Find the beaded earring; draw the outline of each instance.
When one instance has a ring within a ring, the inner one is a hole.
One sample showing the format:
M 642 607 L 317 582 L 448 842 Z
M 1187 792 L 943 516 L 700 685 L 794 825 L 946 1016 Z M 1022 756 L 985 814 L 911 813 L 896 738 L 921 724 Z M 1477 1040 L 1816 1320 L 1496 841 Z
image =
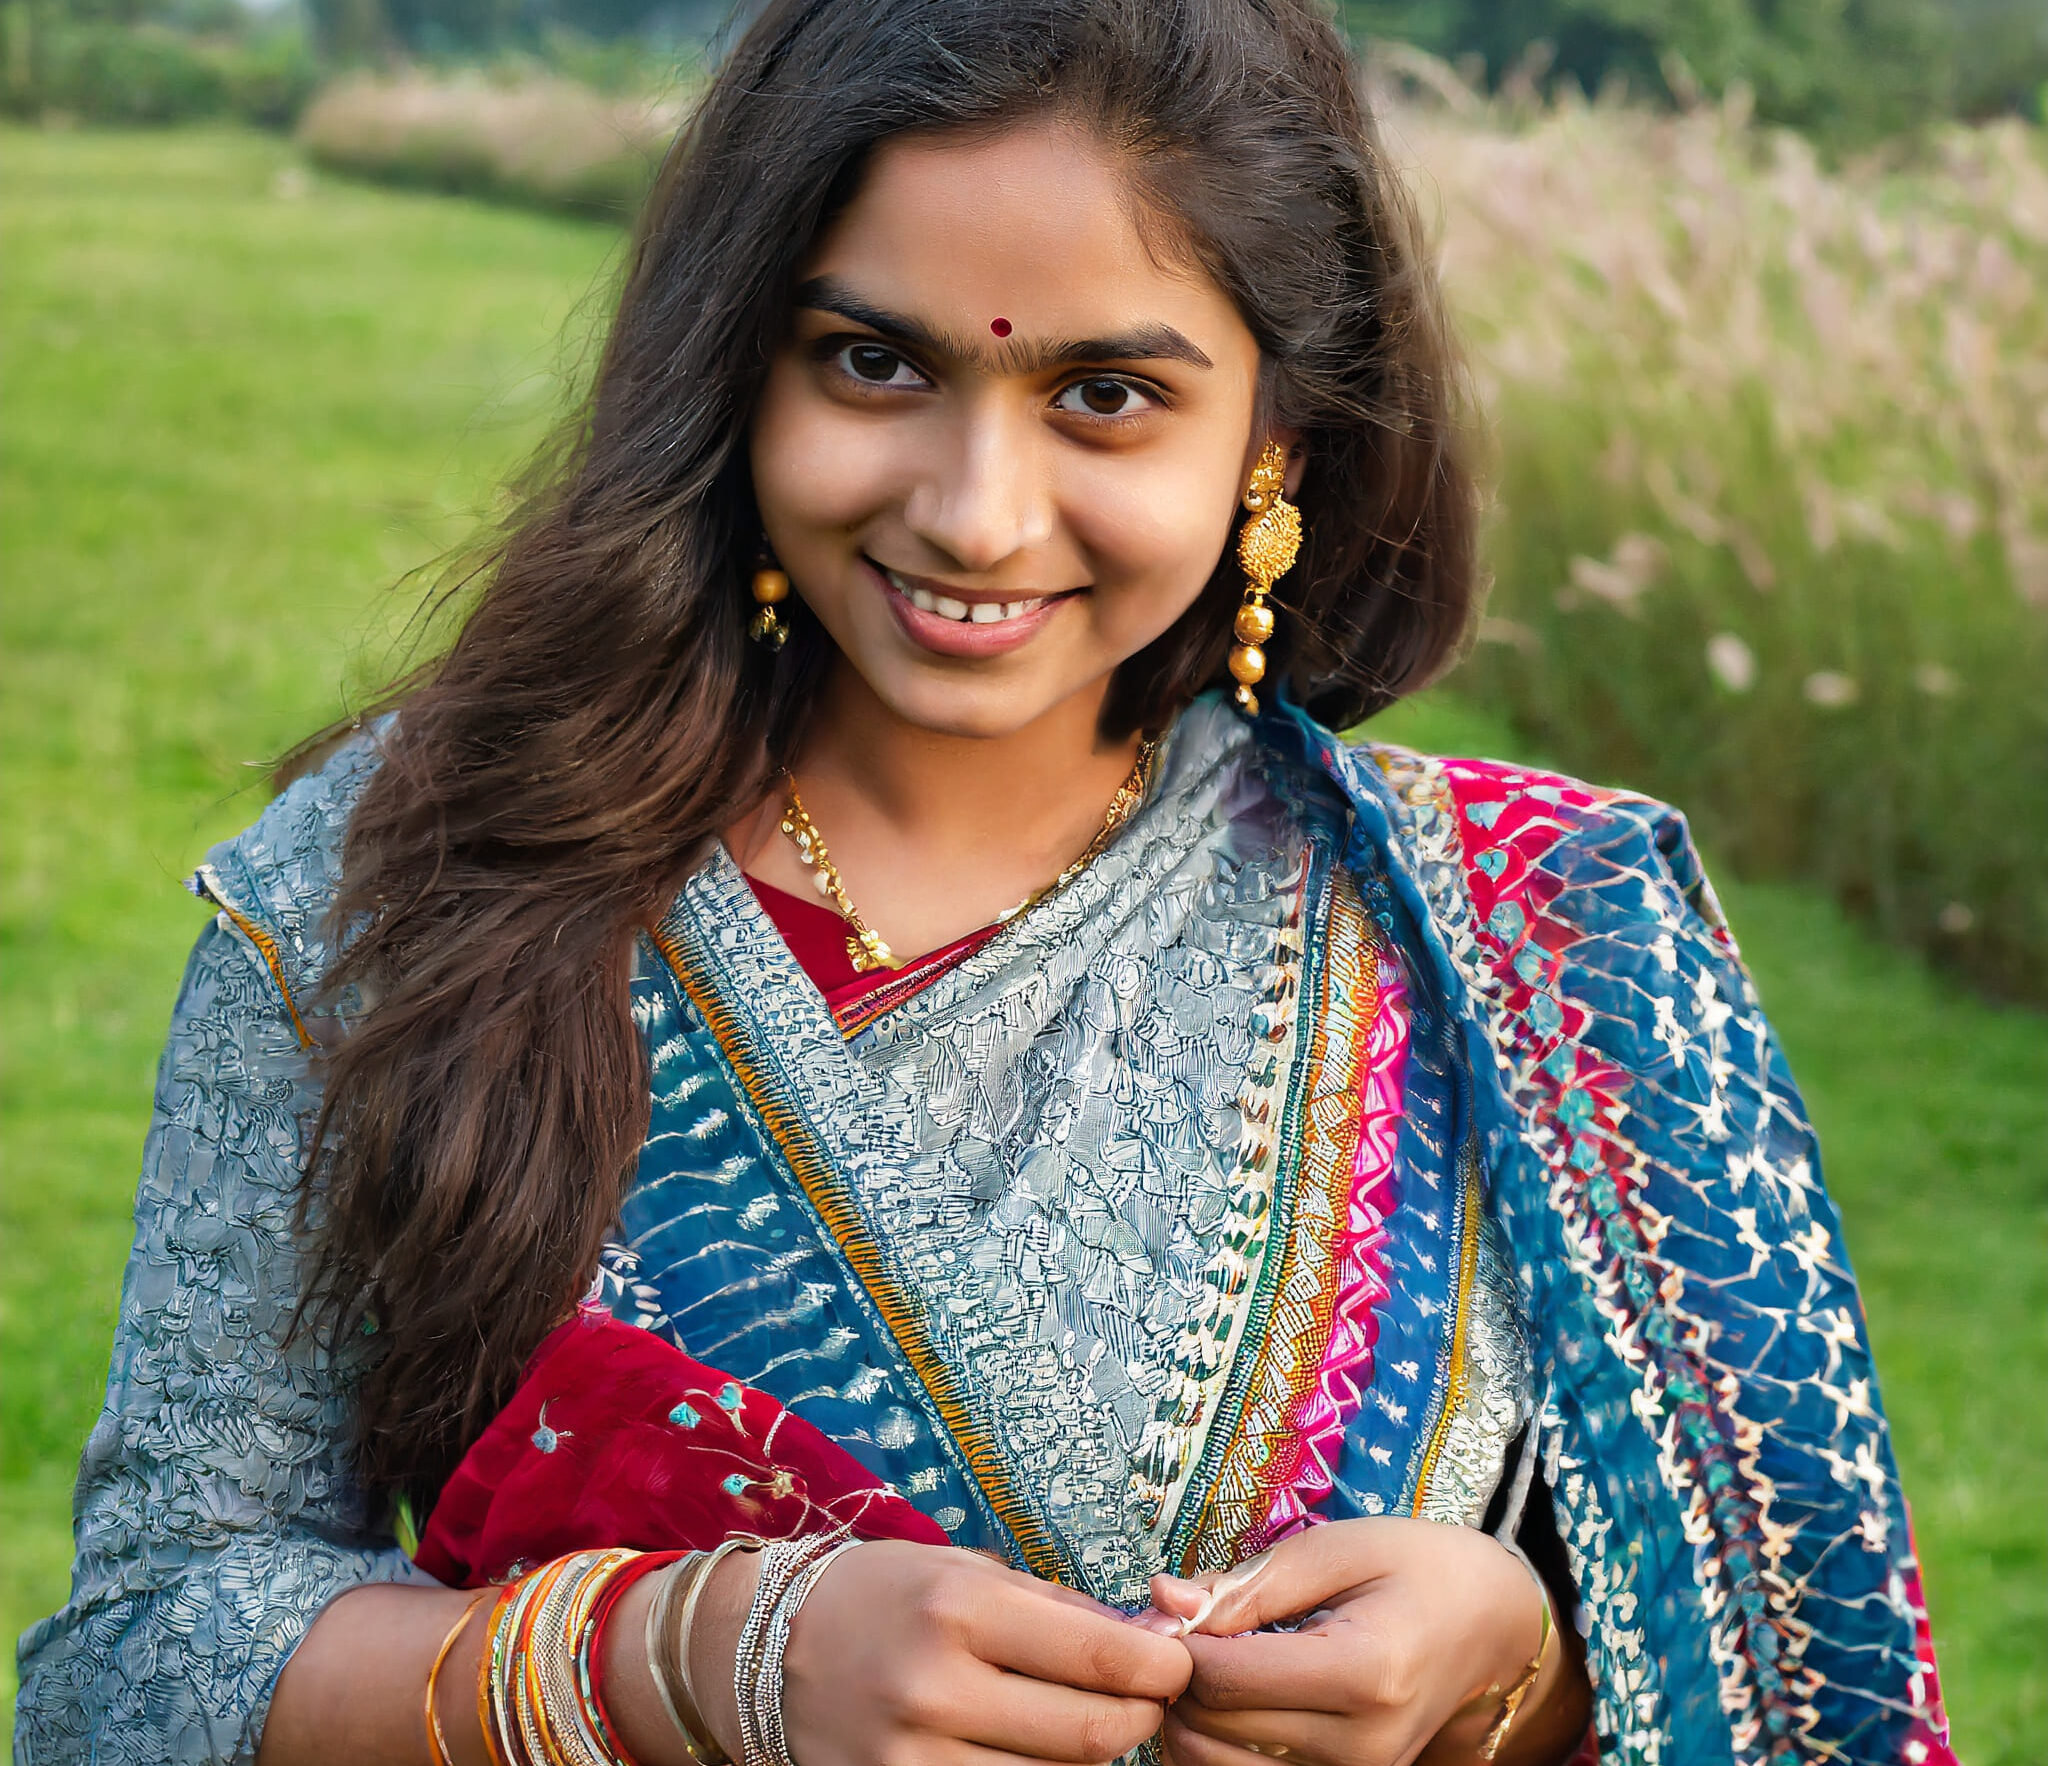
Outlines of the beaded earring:
M 773 652 L 779 652 L 789 635 L 789 624 L 779 611 L 779 604 L 788 598 L 792 587 L 787 573 L 766 560 L 754 571 L 751 581 L 751 596 L 759 609 L 749 627 L 749 636 Z
M 1228 668 L 1237 683 L 1235 701 L 1248 717 L 1259 714 L 1259 700 L 1253 689 L 1265 676 L 1267 663 L 1264 647 L 1275 629 L 1274 613 L 1266 602 L 1274 583 L 1293 566 L 1300 548 L 1303 531 L 1300 510 L 1284 498 L 1286 451 L 1270 440 L 1261 451 L 1242 500 L 1252 518 L 1239 530 L 1237 559 L 1246 576 L 1245 594 L 1234 620 L 1235 645 L 1229 653 Z

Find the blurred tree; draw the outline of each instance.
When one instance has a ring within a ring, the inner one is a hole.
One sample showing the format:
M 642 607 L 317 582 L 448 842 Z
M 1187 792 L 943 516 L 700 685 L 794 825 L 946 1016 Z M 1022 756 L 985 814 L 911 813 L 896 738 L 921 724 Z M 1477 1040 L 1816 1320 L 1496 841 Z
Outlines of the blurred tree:
M 479 55 L 506 48 L 542 52 L 552 61 L 551 43 L 572 38 L 600 44 L 634 39 L 659 47 L 707 40 L 739 9 L 724 0 L 304 0 L 314 21 L 316 37 L 326 58 L 344 64 L 408 54 L 439 58 Z M 78 0 L 88 4 L 161 4 L 166 0 Z
M 1487 82 L 1496 86 L 1526 64 L 1534 45 L 1548 45 L 1548 77 L 1573 79 L 1590 94 L 1619 79 L 1640 96 L 1685 99 L 1690 85 L 1719 96 L 1739 82 L 1753 90 L 1759 115 L 1845 145 L 1869 140 L 1957 111 L 1977 116 L 2005 109 L 2033 110 L 2048 74 L 2048 5 L 2042 0 L 1343 0 L 1342 16 L 1354 34 L 1404 40 L 1458 63 L 1476 59 Z
M 323 61 L 331 64 L 352 65 L 387 56 L 393 48 L 393 35 L 380 0 L 305 0 L 315 39 Z
M 518 40 L 538 24 L 538 7 L 525 0 L 383 0 L 383 15 L 393 37 L 409 50 L 434 56 L 449 56 L 486 50 Z
M 1957 109 L 1971 118 L 2016 111 L 2048 124 L 2048 0 L 1949 0 L 1956 57 Z

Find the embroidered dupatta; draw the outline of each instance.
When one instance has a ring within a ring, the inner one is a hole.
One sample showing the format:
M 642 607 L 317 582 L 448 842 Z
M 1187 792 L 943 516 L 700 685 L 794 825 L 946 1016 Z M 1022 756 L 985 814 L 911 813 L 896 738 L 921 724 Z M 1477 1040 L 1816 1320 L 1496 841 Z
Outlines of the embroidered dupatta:
M 1224 1566 L 1320 1512 L 1428 1512 L 1476 1520 L 1526 1406 L 1526 1366 L 1502 1267 L 1483 1259 L 1479 1175 L 1442 1021 L 1408 1014 L 1402 963 L 1340 855 L 1344 805 L 1319 774 L 1271 763 L 1227 712 L 1192 710 L 1163 749 L 1152 799 L 1091 869 L 913 995 L 843 1032 L 722 853 L 701 867 L 655 936 L 635 992 L 654 1062 L 655 1120 L 623 1224 L 639 1287 L 657 1297 L 659 1328 L 827 1432 L 949 1531 L 1117 1604 L 1138 1605 L 1155 1570 Z M 1384 1366 L 1369 1418 L 1359 1376 Z
M 1284 705 L 1256 727 L 1257 758 L 1303 833 L 1291 872 L 1280 843 L 1257 865 L 1212 844 L 1207 878 L 1171 840 L 1127 840 L 1032 917 L 1033 967 L 1082 1003 L 1049 1080 L 1087 1075 L 1092 1049 L 1118 1048 L 1131 954 L 1085 925 L 1136 926 L 1248 871 L 1274 908 L 1259 990 L 1211 1018 L 1188 985 L 1186 1049 L 1263 1034 L 1259 1004 L 1298 1001 L 1283 1060 L 1243 1065 L 1261 1094 L 1179 1102 L 1181 1124 L 1231 1104 L 1236 1148 L 1231 1194 L 1257 1180 L 1266 1210 L 1325 1211 L 1323 1282 L 1341 1256 L 1333 1162 L 1308 1156 L 1317 1106 L 1362 1096 L 1358 1029 L 1325 1024 L 1343 950 L 1397 957 L 1409 1044 L 1391 1190 L 1352 1185 L 1349 1220 L 1376 1276 L 1365 1327 L 1288 1332 L 1286 1248 L 1305 1237 L 1242 1209 L 1245 1289 L 1267 1282 L 1268 1312 L 1232 1326 L 1237 1356 L 1169 1366 L 1202 1395 L 1148 1418 L 1107 1367 L 1103 1306 L 1143 1323 L 1149 1283 L 1122 1279 L 1134 1251 L 1103 1223 L 1092 1307 L 1053 1304 L 1044 1382 L 1144 1454 L 1156 1492 L 1114 1492 L 1021 1375 L 976 1388 L 976 1327 L 994 1299 L 940 1279 L 949 1249 L 944 1162 L 903 1093 L 906 1072 L 970 1123 L 1010 1121 L 1011 1095 L 963 1085 L 960 1051 L 919 1071 L 880 1023 L 847 1040 L 802 985 L 730 863 L 707 863 L 652 940 L 633 989 L 653 1076 L 653 1125 L 622 1229 L 638 1263 L 612 1272 L 613 1310 L 675 1333 L 698 1357 L 772 1393 L 966 1544 L 985 1544 L 1100 1590 L 1125 1589 L 1148 1553 L 1219 1562 L 1310 1507 L 1328 1516 L 1410 1507 L 1443 1465 L 1476 1365 L 1456 1323 L 1479 1315 L 1492 1231 L 1534 1355 L 1540 1449 L 1583 1602 L 1603 1759 L 1673 1764 L 1950 1760 L 1910 1539 L 1858 1303 L 1804 1112 L 1676 814 L 1648 800 L 1510 768 L 1349 746 Z M 205 889 L 271 967 L 286 998 L 309 998 L 323 965 L 326 855 L 296 849 L 306 827 L 336 830 L 375 750 L 366 740 L 299 787 L 201 872 Z M 940 988 L 904 1022 L 965 1034 L 976 1061 L 1048 1026 L 1029 972 L 997 973 L 1023 943 L 1005 935 L 959 971 L 1005 1004 L 977 1021 Z M 974 1170 L 956 1179 L 990 1214 L 1052 1195 L 1052 1169 Z M 1104 1137 L 1100 1170 L 1171 1183 L 1173 1133 Z M 1190 1083 L 1169 1059 L 1129 1067 L 1120 1104 L 1140 1123 Z M 1288 903 L 1339 902 L 1352 889 L 1348 946 Z M 1228 716 L 1209 703 L 1182 723 L 1228 745 Z M 1328 1491 L 1285 1458 L 1310 1439 Z M 1319 1405 L 1358 1404 L 1336 1431 Z

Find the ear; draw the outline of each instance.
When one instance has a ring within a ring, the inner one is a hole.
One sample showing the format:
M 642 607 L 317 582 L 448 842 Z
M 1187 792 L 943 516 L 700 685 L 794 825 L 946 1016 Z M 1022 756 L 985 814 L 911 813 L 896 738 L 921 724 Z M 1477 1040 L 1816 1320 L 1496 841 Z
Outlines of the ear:
M 1277 427 L 1271 431 L 1271 436 L 1287 453 L 1287 464 L 1285 474 L 1285 495 L 1290 502 L 1297 500 L 1306 467 L 1306 452 L 1299 430 L 1289 427 Z
M 1296 500 L 1305 471 L 1306 455 L 1299 430 L 1288 426 L 1273 426 L 1254 433 L 1248 446 L 1240 477 L 1240 485 L 1248 483 L 1254 466 L 1268 441 L 1276 442 L 1286 453 L 1285 495 L 1289 501 Z

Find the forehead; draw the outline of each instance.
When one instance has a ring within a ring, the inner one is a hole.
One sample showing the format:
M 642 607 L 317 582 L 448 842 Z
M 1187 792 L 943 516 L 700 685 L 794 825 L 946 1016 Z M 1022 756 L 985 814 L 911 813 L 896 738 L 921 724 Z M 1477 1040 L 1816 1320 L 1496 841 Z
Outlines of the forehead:
M 994 135 L 899 136 L 876 149 L 854 200 L 820 240 L 805 273 L 848 281 L 866 298 L 968 335 L 986 335 L 1000 318 L 1020 335 L 1092 335 L 1144 323 L 1173 325 L 1204 345 L 1256 347 L 1228 295 L 1193 261 L 1160 248 L 1171 231 L 1151 220 L 1114 152 L 1067 125 L 1028 124 Z

